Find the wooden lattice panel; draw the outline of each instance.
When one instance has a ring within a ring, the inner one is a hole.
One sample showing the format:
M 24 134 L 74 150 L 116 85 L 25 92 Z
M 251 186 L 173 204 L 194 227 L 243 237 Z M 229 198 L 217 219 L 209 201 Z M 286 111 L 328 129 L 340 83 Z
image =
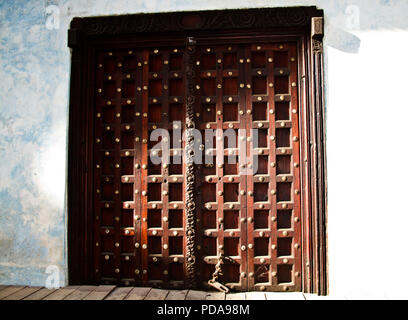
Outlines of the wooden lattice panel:
M 121 285 L 144 285 L 181 288 L 186 286 L 186 166 L 183 154 L 187 143 L 176 133 L 186 125 L 186 85 L 193 83 L 196 89 L 194 108 L 195 126 L 202 134 L 202 156 L 202 163 L 195 164 L 195 178 L 196 258 L 194 264 L 198 284 L 206 287 L 221 254 L 225 256 L 219 281 L 235 290 L 298 291 L 301 287 L 299 133 L 297 85 L 297 43 L 236 43 L 231 45 L 198 45 L 194 55 L 196 61 L 193 76 L 186 74 L 186 50 L 184 46 L 102 51 L 96 53 L 95 79 L 94 160 L 94 253 L 95 278 L 98 283 L 115 283 Z M 169 158 L 158 164 L 152 158 L 164 156 L 163 151 L 153 149 L 159 141 L 169 146 Z M 169 135 L 158 141 L 150 141 L 151 132 L 164 128 Z M 239 148 L 244 148 L 250 160 L 241 157 Z M 206 135 L 206 131 L 215 130 L 214 138 Z M 227 130 L 232 134 L 232 138 L 225 137 Z
M 184 240 L 184 202 L 184 184 L 182 151 L 183 147 L 183 141 L 173 139 L 173 129 L 182 128 L 184 120 L 183 54 L 181 49 L 175 48 L 171 49 L 152 49 L 144 52 L 145 63 L 143 68 L 144 80 L 143 85 L 148 88 L 143 96 L 144 112 L 148 113 L 147 122 L 147 129 L 144 133 L 148 142 L 144 147 L 142 154 L 143 161 L 147 164 L 147 168 L 142 175 L 142 189 L 147 191 L 146 197 L 142 200 L 143 208 L 142 237 L 144 237 L 148 248 L 142 252 L 142 268 L 143 276 L 142 283 L 165 287 L 171 286 L 176 287 L 183 284 Z M 169 148 L 168 158 L 163 158 L 163 163 L 155 164 L 153 157 L 164 156 L 160 150 L 155 150 L 154 145 L 160 141 Z M 158 137 L 157 141 L 151 141 L 151 133 L 157 129 L 165 129 L 168 134 L 163 137 Z
M 297 71 L 296 44 L 276 44 L 201 47 L 197 67 L 199 75 L 198 84 L 200 91 L 200 117 L 198 126 L 203 133 L 207 129 L 219 130 L 214 141 L 215 149 L 205 147 L 205 155 L 213 157 L 213 164 L 204 163 L 200 169 L 200 188 L 201 244 L 201 280 L 205 284 L 211 276 L 220 255 L 226 255 L 221 281 L 237 291 L 251 289 L 280 291 L 299 290 L 301 265 L 300 240 L 299 158 L 297 104 Z M 247 157 L 254 153 L 257 163 L 239 157 L 237 146 L 247 148 Z M 232 143 L 222 135 L 227 130 L 235 130 L 236 139 Z M 255 170 L 252 175 L 246 168 Z M 228 163 L 228 157 L 236 160 Z
M 96 84 L 97 91 L 96 98 L 96 106 L 94 158 L 96 164 L 94 177 L 96 193 L 94 202 L 95 214 L 94 234 L 95 240 L 95 268 L 96 278 L 98 282 L 125 284 L 135 284 L 138 275 L 135 271 L 134 265 L 140 265 L 140 256 L 138 252 L 140 248 L 140 226 L 140 195 L 134 191 L 140 190 L 140 160 L 135 157 L 141 150 L 142 119 L 141 114 L 141 96 L 135 94 L 137 85 L 141 84 L 141 78 L 136 69 L 137 54 L 130 52 L 109 52 L 97 53 Z
M 247 175 L 247 184 L 248 192 L 252 191 L 252 196 L 247 197 L 248 243 L 248 287 L 258 290 L 289 291 L 300 290 L 301 284 L 300 278 L 301 266 L 300 236 L 299 149 L 299 137 L 297 87 L 297 63 L 296 44 L 259 44 L 249 46 L 245 49 L 246 69 L 247 92 L 247 106 L 252 106 L 251 112 L 247 112 L 246 119 L 247 129 L 258 129 L 258 141 L 257 145 L 251 140 L 248 146 L 258 157 L 258 171 L 253 175 Z
M 200 220 L 201 247 L 200 254 L 200 278 L 203 285 L 210 279 L 220 256 L 224 254 L 227 258 L 222 266 L 223 275 L 220 277 L 220 281 L 237 290 L 247 290 L 247 283 L 242 275 L 247 272 L 247 258 L 246 251 L 239 248 L 246 246 L 246 225 L 244 221 L 246 217 L 246 176 L 240 175 L 238 145 L 238 131 L 245 128 L 245 123 L 240 120 L 238 107 L 245 105 L 245 92 L 238 84 L 243 81 L 244 73 L 243 66 L 239 64 L 238 60 L 243 58 L 243 51 L 237 47 L 214 46 L 212 47 L 199 47 L 197 61 L 198 86 L 200 97 L 197 106 L 200 116 L 197 120 L 197 127 L 202 133 L 204 141 L 204 153 L 198 181 L 201 190 L 198 209 Z M 230 139 L 226 137 L 223 130 L 229 130 L 232 134 Z M 210 130 L 214 130 L 215 136 L 210 136 Z
M 95 271 L 97 282 L 125 284 L 148 284 L 164 286 L 172 281 L 172 286 L 183 283 L 184 235 L 184 184 L 182 157 L 183 143 L 176 149 L 171 145 L 169 162 L 156 165 L 150 156 L 156 152 L 152 148 L 156 142 L 151 142 L 149 138 L 151 131 L 157 128 L 162 128 L 170 131 L 169 144 L 174 122 L 181 128 L 184 122 L 183 99 L 184 94 L 183 79 L 183 54 L 177 49 L 159 51 L 152 49 L 143 51 L 129 50 L 110 52 L 100 52 L 97 57 L 96 80 L 97 93 L 96 98 L 95 141 L 94 157 L 95 167 Z

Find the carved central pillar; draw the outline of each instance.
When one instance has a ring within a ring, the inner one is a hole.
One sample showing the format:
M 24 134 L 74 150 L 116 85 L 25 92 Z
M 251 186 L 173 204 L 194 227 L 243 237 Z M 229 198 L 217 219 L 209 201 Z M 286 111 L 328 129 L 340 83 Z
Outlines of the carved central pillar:
M 185 68 L 186 94 L 186 167 L 186 278 L 187 286 L 191 288 L 196 287 L 196 272 L 195 268 L 196 256 L 196 228 L 195 224 L 196 220 L 195 214 L 196 210 L 196 206 L 194 194 L 195 186 L 194 159 L 194 131 L 195 127 L 194 116 L 195 92 L 196 88 L 195 83 L 195 73 L 194 69 L 195 59 L 195 39 L 189 36 L 186 41 Z

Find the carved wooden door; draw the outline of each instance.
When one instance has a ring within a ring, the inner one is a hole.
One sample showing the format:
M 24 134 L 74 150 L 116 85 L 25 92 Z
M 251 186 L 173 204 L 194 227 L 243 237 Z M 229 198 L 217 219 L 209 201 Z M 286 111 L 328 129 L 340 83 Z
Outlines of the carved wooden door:
M 212 137 L 206 139 L 203 148 L 210 161 L 200 166 L 198 199 L 200 244 L 200 279 L 204 285 L 211 277 L 220 256 L 224 256 L 220 281 L 228 287 L 237 290 L 298 291 L 301 287 L 300 211 L 299 140 L 297 86 L 297 54 L 296 43 L 251 43 L 198 47 L 198 88 L 200 93 L 198 127 L 202 132 L 208 129 L 217 130 L 213 141 L 214 149 L 205 147 Z
M 171 162 L 156 164 L 151 158 L 155 155 L 152 148 L 156 142 L 149 140 L 151 132 L 158 128 L 166 130 L 172 137 L 173 121 L 180 121 L 180 128 L 184 122 L 183 49 L 161 47 L 160 51 L 156 49 L 102 51 L 98 53 L 96 76 L 97 96 L 96 100 L 95 151 L 96 172 L 94 176 L 96 189 L 95 198 L 95 269 L 97 282 L 131 285 L 183 286 L 183 279 L 185 226 L 184 217 L 184 168 L 180 157 L 179 165 L 175 159 L 182 155 L 183 144 L 178 149 L 174 149 L 170 137 L 163 139 L 171 143 Z
M 216 263 L 222 261 L 218 281 L 235 290 L 299 291 L 301 287 L 301 249 L 298 97 L 297 92 L 297 45 L 289 42 L 252 43 L 247 40 L 230 45 L 219 44 L 203 45 L 190 39 L 186 46 L 157 46 L 149 48 L 102 49 L 96 53 L 95 79 L 94 160 L 94 258 L 95 282 L 125 285 L 144 285 L 174 288 L 207 286 L 214 273 Z M 201 134 L 193 139 L 186 129 L 194 129 Z

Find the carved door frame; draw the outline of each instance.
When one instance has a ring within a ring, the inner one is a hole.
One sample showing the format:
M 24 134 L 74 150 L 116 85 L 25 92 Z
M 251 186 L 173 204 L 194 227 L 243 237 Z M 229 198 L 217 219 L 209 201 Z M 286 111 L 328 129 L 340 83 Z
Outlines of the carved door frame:
M 328 294 L 327 245 L 326 225 L 327 221 L 327 192 L 324 94 L 323 81 L 323 11 L 313 7 L 295 7 L 293 8 L 272 8 L 143 14 L 104 17 L 73 18 L 68 34 L 68 45 L 72 50 L 71 80 L 69 114 L 68 169 L 68 271 L 70 284 L 81 284 L 92 283 L 92 224 L 91 210 L 92 206 L 92 196 L 89 190 L 93 180 L 89 173 L 92 160 L 92 128 L 88 124 L 93 111 L 89 108 L 91 97 L 87 86 L 93 84 L 91 68 L 95 46 L 107 43 L 120 47 L 125 46 L 137 37 L 138 43 L 151 44 L 158 40 L 171 44 L 181 42 L 188 36 L 210 36 L 215 33 L 228 39 L 233 37 L 248 36 L 259 37 L 266 36 L 284 41 L 296 41 L 298 49 L 299 100 L 301 173 L 302 249 L 302 292 Z

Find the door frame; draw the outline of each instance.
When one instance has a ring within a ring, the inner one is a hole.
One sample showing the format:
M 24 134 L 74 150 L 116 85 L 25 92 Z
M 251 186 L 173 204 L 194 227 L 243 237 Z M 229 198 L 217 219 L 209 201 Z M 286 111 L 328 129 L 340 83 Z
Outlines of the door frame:
M 328 294 L 327 227 L 327 189 L 323 57 L 323 11 L 312 7 L 272 8 L 159 13 L 101 17 L 73 18 L 68 33 L 68 44 L 72 53 L 69 112 L 68 157 L 68 276 L 70 284 L 93 284 L 92 262 L 93 256 L 92 199 L 91 188 L 93 180 L 92 174 L 93 114 L 93 98 L 89 88 L 93 87 L 94 80 L 92 67 L 95 50 L 98 46 L 108 44 L 120 47 L 148 45 L 158 40 L 173 45 L 183 43 L 187 36 L 213 37 L 215 32 L 218 37 L 230 38 L 244 36 L 279 38 L 283 41 L 296 41 L 298 45 L 298 89 L 300 120 L 301 192 L 302 242 L 302 292 L 323 294 Z

